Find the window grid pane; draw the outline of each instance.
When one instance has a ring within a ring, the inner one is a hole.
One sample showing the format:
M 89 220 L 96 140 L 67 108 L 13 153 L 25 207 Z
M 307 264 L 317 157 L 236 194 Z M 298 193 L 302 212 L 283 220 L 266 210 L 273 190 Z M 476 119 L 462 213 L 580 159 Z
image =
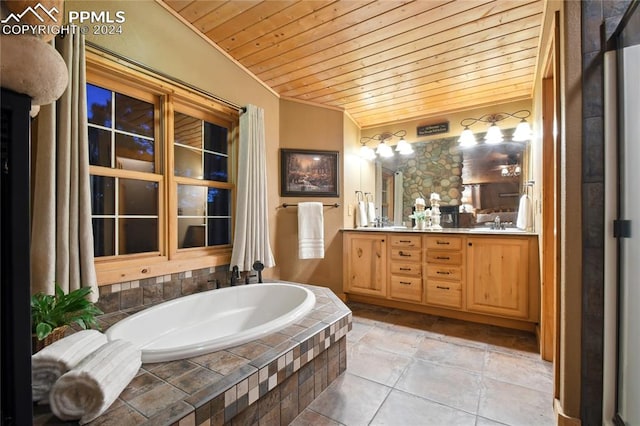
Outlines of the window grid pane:
M 187 185 L 179 185 L 178 186 L 178 249 L 197 247 L 209 247 L 219 245 L 227 245 L 231 243 L 231 190 L 203 186 Z

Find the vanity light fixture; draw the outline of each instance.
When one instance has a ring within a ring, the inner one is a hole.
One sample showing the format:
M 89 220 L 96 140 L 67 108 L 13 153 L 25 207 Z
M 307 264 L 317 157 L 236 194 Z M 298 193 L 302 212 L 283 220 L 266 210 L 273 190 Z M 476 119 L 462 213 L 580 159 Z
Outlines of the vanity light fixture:
M 412 146 L 404 138 L 407 132 L 404 130 L 400 130 L 394 133 L 387 132 L 375 135 L 370 137 L 366 136 L 361 138 L 360 156 L 370 160 L 375 159 L 376 155 L 385 158 L 394 156 L 392 147 L 386 143 L 395 137 L 399 139 L 395 150 L 402 155 L 408 155 L 414 152 Z M 379 141 L 375 151 L 366 145 L 371 141 Z
M 465 118 L 460 123 L 464 128 L 458 141 L 461 147 L 469 147 L 478 144 L 472 131 L 469 127 L 478 122 L 489 123 L 490 125 L 484 137 L 485 143 L 490 144 L 497 144 L 503 142 L 504 138 L 502 132 L 497 123 L 510 117 L 522 119 L 512 136 L 512 140 L 516 142 L 524 142 L 530 140 L 532 136 L 532 131 L 526 119 L 532 114 L 527 110 L 521 110 L 513 113 L 502 112 L 493 114 L 486 114 L 478 118 Z

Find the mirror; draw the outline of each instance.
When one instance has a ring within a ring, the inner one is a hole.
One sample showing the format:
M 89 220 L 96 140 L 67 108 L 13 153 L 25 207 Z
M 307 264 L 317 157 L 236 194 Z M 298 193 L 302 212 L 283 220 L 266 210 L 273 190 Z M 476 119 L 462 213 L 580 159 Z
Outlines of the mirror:
M 482 226 L 499 216 L 503 222 L 515 222 L 517 209 L 522 186 L 522 168 L 525 144 L 516 142 L 505 142 L 493 145 L 481 143 L 472 147 L 462 148 L 458 146 L 457 137 L 412 143 L 414 154 L 407 156 L 396 154 L 391 158 L 376 158 L 376 197 L 380 202 L 382 216 L 387 217 L 397 225 L 411 223 L 409 218 L 416 198 L 421 197 L 428 200 L 431 193 L 439 193 L 441 200 L 441 206 L 457 206 L 461 214 L 458 223 L 459 227 Z M 512 131 L 504 130 L 505 135 L 510 135 Z

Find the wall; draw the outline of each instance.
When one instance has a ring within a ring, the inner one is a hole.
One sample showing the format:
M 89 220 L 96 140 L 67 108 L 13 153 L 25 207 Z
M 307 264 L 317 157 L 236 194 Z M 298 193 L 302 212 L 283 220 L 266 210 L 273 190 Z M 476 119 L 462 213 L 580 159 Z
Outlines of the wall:
M 364 159 L 359 155 L 360 143 L 360 129 L 350 116 L 345 113 L 344 120 L 344 199 L 345 205 L 343 219 L 343 226 L 346 228 L 353 228 L 356 226 L 355 219 L 356 191 L 375 193 L 375 171 L 374 162 Z
M 527 119 L 530 124 L 536 117 L 533 115 L 532 104 L 530 100 L 521 101 L 499 104 L 492 106 L 474 109 L 403 122 L 394 123 L 394 124 L 375 127 L 362 128 L 362 136 L 368 137 L 385 132 L 389 132 L 394 133 L 400 130 L 407 130 L 406 140 L 410 143 L 422 141 L 435 140 L 450 137 L 459 137 L 464 128 L 459 123 L 466 118 L 478 118 L 485 114 L 493 114 L 501 112 L 513 113 L 520 110 L 528 110 L 532 112 L 532 116 Z M 430 124 L 442 123 L 449 122 L 449 132 L 430 136 L 417 136 L 417 127 Z M 502 129 L 515 128 L 520 121 L 519 119 L 511 118 L 506 118 L 498 123 Z M 479 122 L 469 128 L 475 133 L 481 133 L 486 132 L 488 125 Z M 394 138 L 390 144 L 394 146 L 398 139 Z M 369 142 L 368 146 L 376 148 L 374 142 Z
M 280 265 L 280 278 L 284 280 L 320 285 L 331 288 L 337 294 L 342 293 L 342 236 L 339 229 L 343 227 L 344 215 L 344 194 L 342 190 L 338 198 L 328 197 L 299 198 L 281 197 L 279 203 L 295 203 L 307 201 L 319 201 L 325 203 L 340 203 L 340 208 L 324 207 L 324 232 L 325 255 L 324 259 L 298 259 L 297 208 L 276 208 L 276 228 L 277 242 L 275 248 L 277 261 Z M 344 115 L 341 111 L 288 100 L 280 100 L 280 148 L 314 149 L 321 150 L 338 151 L 340 160 L 340 188 L 343 189 L 344 168 L 342 159 L 344 155 Z
M 253 104 L 265 109 L 265 132 L 267 164 L 277 164 L 278 159 L 279 129 L 279 98 L 254 78 L 242 67 L 234 62 L 182 23 L 162 6 L 153 0 L 123 1 L 118 2 L 101 0 L 66 0 L 65 10 L 109 11 L 113 15 L 118 9 L 125 12 L 125 22 L 122 26 L 123 32 L 118 35 L 98 35 L 87 34 L 87 41 L 107 49 L 141 64 L 238 105 Z M 276 234 L 276 221 L 275 208 L 279 202 L 277 185 L 278 179 L 278 168 L 268 167 L 267 175 L 271 245 L 275 248 Z M 270 270 L 265 270 L 265 277 L 278 277 L 278 266 Z

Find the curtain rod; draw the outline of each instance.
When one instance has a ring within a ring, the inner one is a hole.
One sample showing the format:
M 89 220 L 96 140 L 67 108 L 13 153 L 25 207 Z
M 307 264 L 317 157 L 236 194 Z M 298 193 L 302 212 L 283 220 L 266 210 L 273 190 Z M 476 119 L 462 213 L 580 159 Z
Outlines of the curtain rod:
M 119 60 L 131 64 L 152 76 L 158 76 L 166 80 L 180 85 L 211 98 L 227 106 L 235 109 L 241 112 L 246 112 L 246 107 L 241 106 L 233 102 L 229 101 L 200 88 L 152 68 L 137 61 L 98 45 L 89 41 L 85 41 L 85 44 L 89 47 L 103 53 L 114 57 Z
M 292 207 L 297 207 L 298 205 L 298 203 L 291 204 L 289 203 L 283 203 L 282 206 L 283 208 Z M 338 203 L 335 203 L 331 204 L 323 204 L 324 207 L 332 207 L 336 208 L 340 206 L 340 204 Z

